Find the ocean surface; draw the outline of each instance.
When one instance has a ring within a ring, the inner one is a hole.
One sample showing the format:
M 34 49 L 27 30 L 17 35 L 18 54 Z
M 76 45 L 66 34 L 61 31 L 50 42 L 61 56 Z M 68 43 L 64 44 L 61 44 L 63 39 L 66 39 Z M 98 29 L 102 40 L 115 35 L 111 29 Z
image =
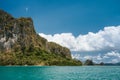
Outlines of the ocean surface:
M 1 66 L 0 69 L 0 80 L 120 80 L 120 66 Z

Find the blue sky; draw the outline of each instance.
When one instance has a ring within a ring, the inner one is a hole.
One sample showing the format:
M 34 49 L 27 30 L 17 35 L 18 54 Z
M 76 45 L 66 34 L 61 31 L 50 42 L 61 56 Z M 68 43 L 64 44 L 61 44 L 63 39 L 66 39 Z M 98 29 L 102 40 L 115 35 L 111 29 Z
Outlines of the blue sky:
M 118 0 L 13 0 L 1 0 L 0 3 L 0 8 L 3 9 L 11 14 L 15 17 L 19 17 L 23 16 L 28 17 L 32 17 L 34 21 L 35 28 L 38 33 L 42 32 L 43 33 L 47 34 L 51 34 L 67 32 L 71 32 L 76 36 L 78 36 L 80 34 L 85 34 L 89 32 L 96 32 L 99 30 L 104 28 L 104 26 L 106 26 L 119 25 L 120 19 L 120 9 L 119 5 L 120 1 Z M 28 9 L 26 12 L 26 8 Z
M 30 17 L 33 19 L 35 28 L 37 32 L 38 33 L 49 41 L 53 41 L 62 45 L 69 48 L 72 51 L 73 57 L 81 60 L 87 59 L 89 58 L 99 62 L 103 61 L 106 62 L 120 62 L 120 37 L 119 39 L 120 31 L 120 4 L 119 6 L 120 0 L 0 0 L 0 9 L 2 9 L 6 11 L 12 15 L 17 18 L 22 16 L 23 17 Z

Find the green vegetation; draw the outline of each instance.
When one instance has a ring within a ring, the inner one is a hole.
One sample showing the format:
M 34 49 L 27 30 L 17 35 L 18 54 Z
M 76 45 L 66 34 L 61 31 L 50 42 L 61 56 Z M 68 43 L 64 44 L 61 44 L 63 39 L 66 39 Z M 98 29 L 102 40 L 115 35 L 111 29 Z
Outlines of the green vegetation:
M 82 65 L 82 63 L 80 61 L 72 59 L 71 57 L 71 53 L 69 49 L 65 47 L 63 47 L 58 44 L 51 42 L 49 42 L 45 39 L 38 35 L 35 31 L 32 19 L 30 18 L 26 18 L 22 17 L 17 19 L 17 18 L 12 17 L 11 15 L 7 13 L 2 10 L 0 10 L 0 65 L 62 65 L 60 66 L 69 65 Z
M 55 54 L 46 52 L 47 51 L 45 51 L 40 50 L 39 52 L 37 48 L 36 50 L 35 50 L 32 52 L 26 51 L 26 53 L 22 54 L 24 53 L 18 53 L 20 52 L 14 53 L 3 53 L 5 54 L 1 53 L 0 56 L 0 65 L 50 65 L 48 66 L 52 65 L 67 66 L 65 65 L 70 66 L 76 66 L 74 65 L 79 66 L 83 64 L 80 62 L 80 61 L 67 58 L 62 57 L 62 55 Z

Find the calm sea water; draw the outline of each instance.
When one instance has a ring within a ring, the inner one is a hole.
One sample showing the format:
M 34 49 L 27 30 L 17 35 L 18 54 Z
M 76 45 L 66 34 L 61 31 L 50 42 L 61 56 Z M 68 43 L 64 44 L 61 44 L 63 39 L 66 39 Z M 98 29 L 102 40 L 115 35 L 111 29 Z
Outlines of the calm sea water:
M 62 66 L 22 66 L 24 67 L 18 66 L 6 66 L 8 67 L 1 66 L 0 69 L 0 80 L 120 80 L 120 66 L 75 66 L 69 67 L 71 66 L 64 66 L 66 67 Z

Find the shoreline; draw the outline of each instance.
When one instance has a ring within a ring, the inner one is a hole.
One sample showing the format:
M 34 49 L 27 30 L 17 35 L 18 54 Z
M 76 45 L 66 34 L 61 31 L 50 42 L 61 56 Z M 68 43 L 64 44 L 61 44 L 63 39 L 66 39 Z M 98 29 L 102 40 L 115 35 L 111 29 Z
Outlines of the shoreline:
M 87 65 L 75 66 L 69 66 L 65 65 L 67 66 L 54 65 L 49 65 L 51 66 L 47 65 L 0 65 L 0 67 L 97 67 L 104 66 L 102 67 L 107 66 L 120 66 L 120 65 Z

